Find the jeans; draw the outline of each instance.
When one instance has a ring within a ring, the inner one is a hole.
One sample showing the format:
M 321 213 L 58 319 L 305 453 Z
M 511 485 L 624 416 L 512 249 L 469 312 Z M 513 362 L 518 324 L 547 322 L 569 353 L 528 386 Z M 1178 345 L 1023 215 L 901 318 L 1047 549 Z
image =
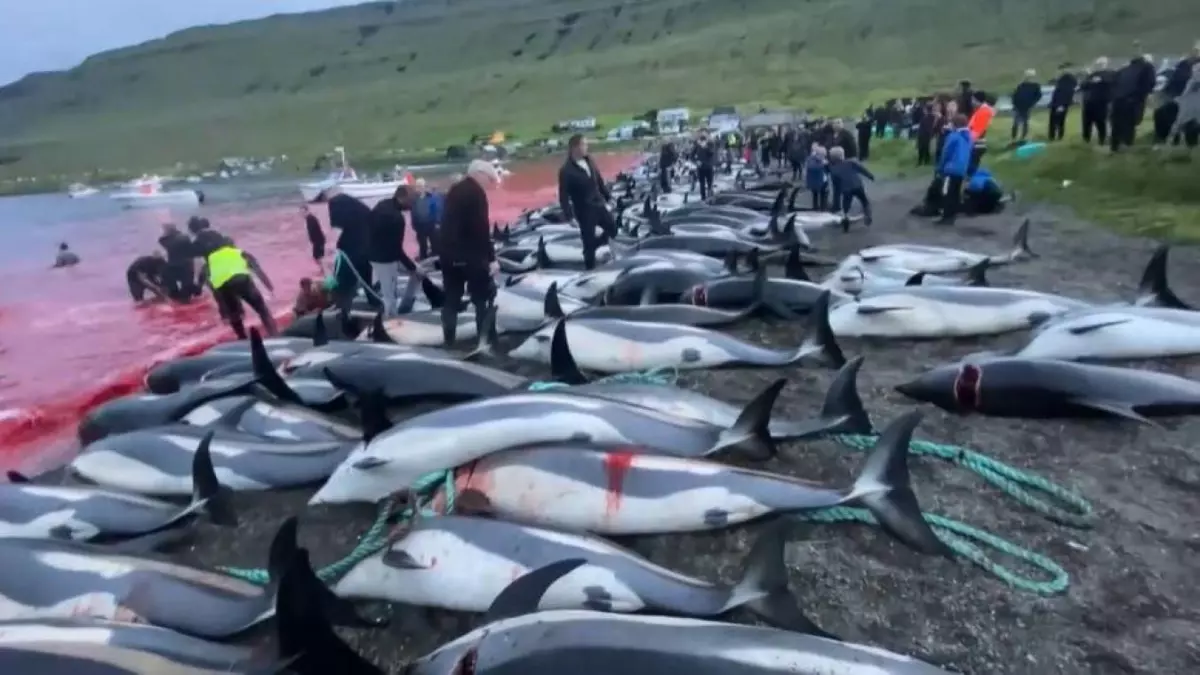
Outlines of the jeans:
M 865 225 L 872 225 L 872 211 L 870 201 L 866 194 L 865 189 L 861 187 L 841 193 L 840 207 L 844 216 L 848 216 L 854 201 L 857 200 L 862 207 Z
M 372 275 L 378 281 L 380 288 L 380 294 L 383 304 L 383 312 L 386 319 L 397 315 L 398 297 L 398 278 L 400 266 L 400 262 L 371 262 Z
M 1015 141 L 1018 137 L 1018 132 L 1021 140 L 1026 140 L 1029 131 L 1030 111 L 1019 111 L 1013 110 L 1011 137 Z

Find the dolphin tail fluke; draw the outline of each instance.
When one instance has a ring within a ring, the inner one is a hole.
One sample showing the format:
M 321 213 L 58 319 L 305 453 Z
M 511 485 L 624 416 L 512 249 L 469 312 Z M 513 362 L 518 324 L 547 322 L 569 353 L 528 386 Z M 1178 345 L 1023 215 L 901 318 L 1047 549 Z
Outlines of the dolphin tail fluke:
M 966 286 L 981 287 L 988 287 L 990 284 L 986 274 L 991 265 L 991 259 L 985 258 L 978 263 L 967 270 L 966 281 Z
M 558 295 L 557 281 L 551 283 L 545 295 L 543 309 L 545 318 L 557 320 L 564 317 L 565 313 L 561 305 Z
M 256 328 L 251 328 L 249 333 L 251 357 L 254 374 L 257 380 L 269 393 L 283 401 L 299 404 L 303 403 L 299 395 L 289 386 L 276 369 L 269 356 L 262 341 L 261 336 Z
M 765 460 L 775 457 L 778 451 L 770 432 L 770 418 L 775 404 L 781 391 L 787 383 L 787 379 L 781 378 L 772 383 L 747 404 L 731 427 L 719 434 L 717 441 L 707 454 L 712 454 L 722 450 L 734 448 L 756 459 Z
M 277 643 L 282 663 L 275 663 L 268 672 L 278 672 L 279 668 L 297 675 L 323 675 L 336 672 L 348 675 L 382 675 L 383 671 L 362 658 L 337 635 L 325 610 L 325 598 L 328 591 L 312 569 L 307 550 L 299 549 L 294 552 L 281 572 L 275 602 Z
M 1015 233 L 1013 240 L 1013 249 L 1009 256 L 1010 260 L 1016 261 L 1040 257 L 1030 248 L 1028 239 L 1031 223 L 1030 219 L 1025 218 Z
M 550 365 L 552 376 L 560 382 L 571 385 L 579 385 L 588 383 L 588 379 L 579 369 L 570 348 L 567 330 L 567 319 L 563 318 L 558 321 L 553 331 L 550 348 Z
M 913 433 L 923 416 L 919 411 L 912 411 L 896 419 L 883 430 L 845 501 L 868 509 L 886 532 L 904 544 L 922 553 L 953 558 L 953 551 L 934 532 L 926 521 L 911 486 L 907 461 Z
M 469 361 L 484 357 L 489 357 L 495 355 L 495 345 L 498 338 L 496 323 L 498 311 L 496 306 L 493 302 L 485 310 L 478 332 L 478 342 L 476 348 L 463 358 Z
M 798 245 L 807 250 L 812 250 L 812 246 L 811 241 L 804 229 L 796 225 L 796 219 L 794 213 L 785 224 L 783 231 L 784 241 L 791 245 Z
M 553 266 L 553 262 L 548 255 L 545 245 L 544 237 L 539 237 L 535 254 L 536 266 L 537 268 L 548 269 Z
M 797 186 L 792 188 L 788 199 L 787 210 L 790 212 L 795 210 L 796 204 L 796 200 L 801 191 L 801 186 Z
M 831 295 L 830 291 L 824 291 L 814 304 L 809 315 L 809 325 L 804 339 L 789 362 L 795 363 L 815 355 L 818 361 L 827 367 L 840 368 L 845 365 L 847 361 L 839 345 L 829 322 Z
M 774 200 L 770 209 L 770 214 L 774 215 L 778 215 L 782 213 L 788 194 L 788 189 L 785 187 L 779 190 Z
M 741 606 L 748 608 L 770 625 L 776 628 L 837 639 L 815 625 L 801 610 L 798 601 L 789 588 L 785 552 L 790 526 L 786 519 L 778 519 L 765 528 L 755 541 L 747 557 L 741 579 L 731 590 L 729 601 L 724 608 L 725 613 Z
M 857 378 L 864 360 L 863 356 L 857 356 L 846 363 L 838 372 L 826 393 L 821 412 L 821 419 L 846 419 L 836 428 L 836 433 L 865 435 L 874 433 L 874 428 L 858 391 Z
M 1157 306 L 1178 309 L 1190 310 L 1194 309 L 1179 298 L 1169 286 L 1167 275 L 1169 252 L 1170 248 L 1168 244 L 1161 244 L 1155 251 L 1145 269 L 1139 285 L 1139 296 L 1135 304 Z

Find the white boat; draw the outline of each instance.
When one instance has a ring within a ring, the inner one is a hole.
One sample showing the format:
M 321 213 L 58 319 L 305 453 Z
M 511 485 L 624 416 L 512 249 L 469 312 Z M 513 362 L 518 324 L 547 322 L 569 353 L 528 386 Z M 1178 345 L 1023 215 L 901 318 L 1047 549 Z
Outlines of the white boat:
M 79 183 L 75 183 L 68 186 L 67 192 L 69 197 L 76 199 L 89 197 L 98 194 L 99 190 L 89 186 Z
M 323 202 L 333 190 L 360 199 L 382 199 L 392 196 L 398 187 L 409 184 L 407 180 L 370 181 L 360 178 L 348 164 L 344 148 L 338 147 L 334 150 L 339 153 L 341 158 L 341 168 L 333 172 L 324 180 L 299 184 L 299 190 L 305 202 Z
M 141 182 L 139 187 L 109 195 L 112 199 L 119 202 L 126 208 L 179 207 L 196 207 L 204 202 L 204 194 L 197 190 L 184 189 L 178 190 L 163 190 L 161 184 L 156 182 Z

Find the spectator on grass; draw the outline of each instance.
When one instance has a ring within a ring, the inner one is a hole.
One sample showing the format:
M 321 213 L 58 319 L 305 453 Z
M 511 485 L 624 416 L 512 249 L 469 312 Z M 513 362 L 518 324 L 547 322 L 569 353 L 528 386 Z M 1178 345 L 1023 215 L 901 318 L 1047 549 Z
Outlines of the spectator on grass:
M 973 145 L 969 167 L 967 175 L 973 174 L 980 164 L 983 156 L 987 151 L 987 141 L 986 134 L 995 115 L 992 99 L 983 91 L 975 91 L 972 95 L 974 102 L 974 112 L 969 116 L 968 129 L 973 141 Z
M 1139 111 L 1144 107 L 1143 86 L 1144 60 L 1137 56 L 1118 70 L 1113 82 L 1111 112 L 1111 127 L 1109 131 L 1110 148 L 1115 154 L 1122 147 L 1132 146 L 1135 140 Z
M 935 111 L 935 104 L 931 101 L 923 104 L 924 110 L 919 116 L 919 120 L 916 131 L 917 166 L 926 166 L 932 164 L 931 146 L 935 133 L 939 133 L 938 127 L 941 123 L 941 117 L 943 113 Z
M 1028 138 L 1030 117 L 1033 109 L 1041 99 L 1042 93 L 1041 86 L 1036 80 L 1036 70 L 1029 69 L 1024 72 L 1024 79 L 1016 86 L 1011 95 L 1013 111 L 1011 134 L 1011 140 L 1016 141 L 1019 133 L 1019 140 L 1024 141 Z
M 1082 98 L 1082 135 L 1085 143 L 1090 143 L 1094 132 L 1100 145 L 1106 144 L 1108 136 L 1109 106 L 1112 99 L 1112 91 L 1115 74 L 1110 68 L 1108 58 L 1102 56 L 1098 58 L 1080 86 Z
M 859 149 L 855 136 L 850 130 L 845 128 L 844 120 L 837 118 L 831 122 L 832 132 L 831 145 L 830 149 L 831 151 L 835 148 L 842 148 L 845 158 L 850 159 L 857 159 L 859 156 Z
M 1048 140 L 1053 141 L 1061 140 L 1064 136 L 1066 121 L 1078 87 L 1078 80 L 1075 75 L 1070 72 L 1070 64 L 1065 63 L 1060 66 L 1059 75 L 1055 82 L 1049 106 L 1048 133 Z
M 1170 129 L 1169 136 L 1174 137 L 1174 141 L 1177 145 L 1181 133 L 1188 148 L 1195 148 L 1200 137 L 1200 61 L 1192 65 L 1192 74 L 1183 91 L 1173 102 L 1176 106 L 1176 114 Z
M 872 134 L 872 122 L 869 116 L 865 114 L 856 124 L 859 158 L 864 161 L 868 160 L 870 155 L 870 145 Z
M 831 149 L 828 169 L 835 199 L 834 207 L 840 211 L 843 217 L 843 228 L 848 229 L 849 213 L 854 201 L 858 201 L 863 210 L 864 224 L 869 227 L 872 223 L 872 214 L 870 201 L 866 193 L 862 177 L 874 180 L 874 175 L 854 158 L 848 158 L 843 147 L 839 146 Z
M 805 163 L 805 184 L 812 196 L 812 207 L 814 211 L 824 212 L 829 210 L 829 191 L 827 165 L 827 149 L 818 143 L 814 142 L 811 147 L 811 152 Z
M 1191 53 L 1183 58 L 1177 63 L 1163 88 L 1162 93 L 1164 97 L 1175 98 L 1183 94 L 1192 75 L 1194 65 L 1200 62 L 1200 41 L 1193 46 Z

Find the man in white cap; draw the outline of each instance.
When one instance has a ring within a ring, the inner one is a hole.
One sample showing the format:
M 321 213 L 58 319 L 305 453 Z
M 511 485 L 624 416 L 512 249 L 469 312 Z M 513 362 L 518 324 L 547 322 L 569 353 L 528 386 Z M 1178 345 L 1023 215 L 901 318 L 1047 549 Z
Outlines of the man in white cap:
M 1024 74 L 1024 79 L 1016 87 L 1011 95 L 1013 114 L 1011 136 L 1012 140 L 1018 140 L 1025 141 L 1028 135 L 1030 118 L 1032 111 L 1042 97 L 1041 85 L 1036 81 L 1036 72 L 1032 69 L 1027 69 Z
M 432 241 L 436 234 L 437 228 L 440 221 L 442 208 L 441 196 L 428 189 L 425 178 L 417 178 L 414 185 L 415 192 L 411 209 L 412 222 L 419 249 L 418 259 L 424 259 L 430 256 L 433 250 Z
M 491 239 L 491 228 L 488 198 L 483 184 L 499 182 L 498 171 L 488 162 L 476 159 L 469 164 L 466 176 L 452 185 L 445 195 L 438 245 L 438 252 L 442 273 L 445 298 L 441 313 L 444 344 L 449 347 L 455 340 L 459 313 L 465 290 L 475 310 L 477 330 L 481 331 L 484 316 L 494 292 L 493 278 L 500 273 Z

